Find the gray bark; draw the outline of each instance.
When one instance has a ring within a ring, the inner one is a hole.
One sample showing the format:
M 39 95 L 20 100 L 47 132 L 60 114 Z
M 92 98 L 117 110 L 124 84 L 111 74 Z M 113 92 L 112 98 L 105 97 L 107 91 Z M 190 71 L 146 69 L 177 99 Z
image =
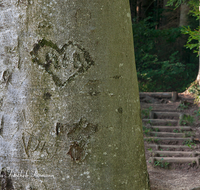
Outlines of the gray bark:
M 199 66 L 197 78 L 196 77 L 196 81 L 200 86 L 200 40 L 199 43 Z M 200 25 L 200 19 L 199 21 L 199 27 Z M 200 5 L 199 7 L 199 12 L 200 10 Z
M 53 190 L 57 189 L 64 190 L 96 190 L 111 189 L 115 190 L 142 189 L 149 189 L 144 150 L 136 72 L 135 67 L 130 13 L 127 1 L 109 0 L 67 0 L 44 1 L 34 0 L 7 0 L 0 3 L 0 43 L 1 66 L 0 97 L 0 151 L 1 189 L 22 189 Z
M 180 28 L 181 26 L 185 26 L 188 25 L 188 16 L 187 16 L 189 12 L 189 7 L 186 3 L 182 3 L 184 4 L 181 4 L 180 9 L 180 19 L 179 24 Z

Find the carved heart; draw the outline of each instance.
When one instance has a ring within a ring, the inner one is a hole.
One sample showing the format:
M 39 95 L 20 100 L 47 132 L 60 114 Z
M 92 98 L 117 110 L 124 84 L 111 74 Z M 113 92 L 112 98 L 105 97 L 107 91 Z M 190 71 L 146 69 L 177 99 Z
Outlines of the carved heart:
M 32 57 L 32 61 L 37 63 L 37 64 L 42 66 L 52 77 L 52 78 L 57 86 L 62 86 L 71 81 L 78 75 L 85 72 L 93 65 L 94 65 L 94 61 L 91 58 L 90 54 L 83 48 L 80 45 L 69 42 L 65 44 L 60 50 L 57 45 L 50 41 L 48 41 L 44 39 L 42 39 L 36 44 L 35 45 L 33 49 L 30 53 Z

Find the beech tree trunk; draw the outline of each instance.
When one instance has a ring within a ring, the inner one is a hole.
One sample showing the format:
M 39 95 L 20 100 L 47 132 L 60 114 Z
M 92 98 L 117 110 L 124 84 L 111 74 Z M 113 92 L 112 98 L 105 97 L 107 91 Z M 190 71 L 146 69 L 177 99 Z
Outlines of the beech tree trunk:
M 107 189 L 112 190 L 149 189 L 147 172 L 144 151 L 143 137 L 140 114 L 139 96 L 134 57 L 130 9 L 128 1 L 108 0 L 58 0 L 51 1 L 47 0 L 5 0 L 0 5 L 0 38 L 1 44 L 0 49 L 1 81 L 0 86 L 1 90 L 0 97 L 0 148 L 1 189 L 6 190 L 16 189 L 25 190 L 31 189 L 38 190 L 103 190 Z
M 200 40 L 199 43 L 199 69 L 198 74 L 196 80 L 196 81 L 200 86 Z M 200 25 L 200 19 L 199 21 L 199 27 Z M 200 5 L 199 7 L 199 12 L 200 10 Z
M 182 26 L 184 26 L 188 25 L 188 19 L 189 7 L 186 3 L 182 3 L 184 4 L 181 4 L 180 9 L 180 19 L 179 24 L 180 28 Z

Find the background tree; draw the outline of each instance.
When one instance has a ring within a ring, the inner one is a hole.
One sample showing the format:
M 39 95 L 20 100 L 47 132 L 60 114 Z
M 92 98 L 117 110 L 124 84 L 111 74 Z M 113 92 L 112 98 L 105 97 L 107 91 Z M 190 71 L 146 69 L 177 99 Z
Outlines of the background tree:
M 184 27 L 182 31 L 183 33 L 189 35 L 189 37 L 186 46 L 187 48 L 195 50 L 194 51 L 194 53 L 197 53 L 199 57 L 199 61 L 198 75 L 197 76 L 195 82 L 196 83 L 199 85 L 200 85 L 200 56 L 199 56 L 200 52 L 200 5 L 198 0 L 192 0 L 194 1 L 189 1 L 188 3 L 191 8 L 190 12 L 199 22 L 199 27 L 195 29 L 192 29 L 189 25 L 188 27 Z
M 88 1 L 69 0 L 49 1 L 25 0 L 6 1 L 0 3 L 0 17 L 3 25 L 0 30 L 1 74 L 1 112 L 0 139 L 1 143 L 0 158 L 2 185 L 2 189 L 36 189 L 40 190 L 69 189 L 94 189 L 98 190 L 107 189 L 123 190 L 132 189 L 149 189 L 144 150 L 143 137 L 141 123 L 137 79 L 135 70 L 130 8 L 127 1 L 92 0 Z
M 183 24 L 182 25 L 187 25 L 186 15 L 187 15 L 189 11 L 194 17 L 196 17 L 199 22 L 199 26 L 198 28 L 193 30 L 190 26 L 184 27 L 183 27 L 182 32 L 185 34 L 189 35 L 189 37 L 186 45 L 185 46 L 190 49 L 194 49 L 194 53 L 198 53 L 198 57 L 200 53 L 200 31 L 199 33 L 200 25 L 200 3 L 199 5 L 200 1 L 198 0 L 187 1 L 183 0 L 183 1 L 170 0 L 169 3 L 169 5 L 176 3 L 176 7 L 180 6 L 182 7 L 186 7 L 186 9 L 184 8 L 182 12 L 183 12 L 183 16 L 180 18 L 185 18 L 179 22 Z M 198 73 L 195 82 L 196 83 L 200 85 L 200 56 L 199 59 L 199 64 Z M 188 10 L 189 8 L 190 5 L 190 11 Z M 182 21 L 185 20 L 184 22 Z

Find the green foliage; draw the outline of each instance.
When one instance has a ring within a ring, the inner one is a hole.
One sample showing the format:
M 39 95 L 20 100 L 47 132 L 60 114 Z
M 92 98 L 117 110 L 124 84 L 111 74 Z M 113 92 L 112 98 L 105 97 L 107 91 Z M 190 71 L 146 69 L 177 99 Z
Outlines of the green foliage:
M 161 140 L 158 138 L 153 140 L 155 141 L 153 142 L 157 143 Z
M 152 131 L 154 131 L 150 128 L 146 128 L 148 127 L 143 126 L 143 131 L 146 136 L 149 136 L 149 133 Z
M 186 45 L 185 46 L 186 48 L 193 49 L 193 52 L 198 54 L 199 56 L 199 49 L 200 43 L 199 45 L 200 39 L 200 27 L 195 28 L 197 29 L 192 30 L 190 26 L 189 26 L 181 28 L 181 32 L 184 34 L 189 35 L 189 37 Z M 199 0 L 192 0 L 188 1 L 184 0 L 169 0 L 167 4 L 167 6 L 171 6 L 175 5 L 175 9 L 181 5 L 183 3 L 187 3 L 190 7 L 190 16 L 191 14 L 194 18 L 195 16 L 197 21 L 198 20 L 200 19 L 200 13 L 199 9 L 200 3 L 199 5 Z
M 157 143 L 161 140 L 158 138 L 144 138 L 144 140 L 150 143 L 151 142 Z
M 175 9 L 179 7 L 181 4 L 185 2 L 185 0 L 170 0 L 168 1 L 166 6 L 175 6 Z
M 186 132 L 183 133 L 185 133 L 184 137 L 190 137 L 194 135 L 194 133 L 190 131 Z
M 174 129 L 173 132 L 176 133 L 182 133 L 183 132 L 181 127 L 178 131 L 178 129 Z
M 166 169 L 168 168 L 169 164 L 168 162 L 164 162 L 164 158 L 161 158 L 161 161 L 156 161 L 154 162 L 154 166 L 158 166 Z
M 172 131 L 175 133 L 179 133 L 179 130 L 175 129 Z
M 149 18 L 137 23 L 133 23 L 134 44 L 135 48 L 135 57 L 140 91 L 174 91 L 172 90 L 180 91 L 184 91 L 187 86 L 193 81 L 197 74 L 197 65 L 189 62 L 185 63 L 180 59 L 180 53 L 177 49 L 177 41 L 181 36 L 181 28 L 176 28 L 166 29 L 160 30 L 155 28 L 156 23 L 149 22 L 150 18 Z
M 182 31 L 183 35 L 184 34 L 190 35 L 189 36 L 186 46 L 185 44 L 185 47 L 191 49 L 189 50 L 193 49 L 193 52 L 199 54 L 199 47 L 200 35 L 199 33 L 200 27 L 196 28 L 198 29 L 193 30 L 189 27 L 191 26 L 186 26 L 188 27 L 183 27 L 181 31 Z
M 196 161 L 192 161 L 192 163 L 187 164 L 190 166 L 195 166 L 193 165 L 197 162 Z M 195 190 L 197 188 L 192 189 Z M 197 189 L 199 189 L 198 187 Z
M 194 98 L 195 96 L 195 101 L 193 102 L 197 103 L 200 102 L 200 87 L 198 83 L 197 82 L 193 82 L 191 86 L 188 90 L 192 95 L 193 93 Z
M 182 133 L 183 131 L 182 130 L 184 129 L 181 128 L 179 129 L 174 129 L 173 132 L 176 133 Z
M 188 126 L 193 124 L 194 122 L 194 117 L 190 115 L 183 115 L 183 117 L 180 122 L 181 125 Z
M 172 126 L 172 123 L 170 122 L 165 125 L 167 126 Z
M 182 143 L 192 149 L 194 148 L 192 147 L 197 145 L 191 140 L 186 140 L 188 141 L 185 141 Z
M 189 103 L 185 102 L 184 102 L 180 103 L 180 105 L 178 107 L 178 109 L 182 111 L 183 110 L 188 108 L 189 107 Z
M 141 116 L 142 118 L 146 118 L 149 119 L 150 113 L 152 109 L 151 105 L 149 108 L 145 109 L 144 108 L 141 112 Z
M 197 115 L 195 116 L 199 117 L 200 115 L 200 108 L 197 110 L 193 112 Z
M 190 14 L 194 17 L 196 17 L 196 20 L 199 20 L 200 18 L 199 5 L 200 7 L 199 0 L 191 0 L 187 2 L 189 4 L 190 8 Z
M 154 132 L 154 131 L 158 132 L 160 130 L 157 128 L 155 129 L 143 126 L 143 131 L 146 136 L 150 136 L 150 132 Z M 154 135 L 157 136 L 157 134 Z M 152 140 L 153 139 L 149 140 L 152 141 Z

